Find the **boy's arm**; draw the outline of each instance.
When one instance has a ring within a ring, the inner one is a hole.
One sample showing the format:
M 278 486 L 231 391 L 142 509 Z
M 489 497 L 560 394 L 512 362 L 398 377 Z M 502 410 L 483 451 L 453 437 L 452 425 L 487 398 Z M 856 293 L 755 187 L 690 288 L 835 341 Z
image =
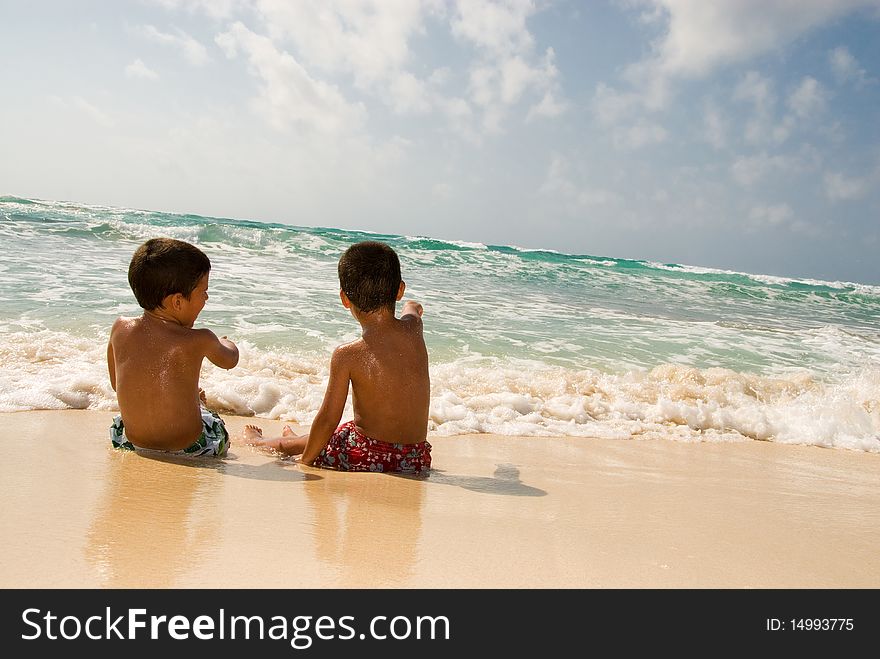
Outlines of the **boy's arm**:
M 196 330 L 205 333 L 206 341 L 205 355 L 212 363 L 221 368 L 228 369 L 234 368 L 237 364 L 239 360 L 239 352 L 237 346 L 225 336 L 218 338 L 211 330 L 205 329 Z
M 110 384 L 113 391 L 116 391 L 115 357 L 113 352 L 112 343 L 108 340 L 107 353 L 107 361 L 109 373 Z
M 331 358 L 330 372 L 326 390 L 321 406 L 311 426 L 306 446 L 301 458 L 301 462 L 311 465 L 320 453 L 327 445 L 341 418 L 348 395 L 350 378 L 350 370 L 348 356 L 344 347 L 337 347 Z
M 114 323 L 111 329 L 110 336 L 108 340 L 107 351 L 107 362 L 111 387 L 115 392 L 116 390 L 115 355 L 114 354 L 112 344 L 112 338 L 118 322 L 119 322 L 118 318 Z
M 423 306 L 419 302 L 412 300 L 407 300 L 403 306 L 401 314 L 401 321 L 407 316 L 412 316 L 421 319 L 423 312 Z

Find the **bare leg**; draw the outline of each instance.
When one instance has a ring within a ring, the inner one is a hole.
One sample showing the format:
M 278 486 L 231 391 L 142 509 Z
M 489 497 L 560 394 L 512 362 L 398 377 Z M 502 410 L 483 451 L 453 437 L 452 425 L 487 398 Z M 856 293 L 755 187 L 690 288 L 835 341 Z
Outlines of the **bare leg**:
M 285 431 L 280 437 L 270 438 L 264 438 L 260 427 L 250 424 L 245 426 L 243 434 L 244 443 L 262 448 L 267 448 L 286 455 L 296 455 L 301 454 L 304 450 L 308 439 L 307 435 L 299 436 L 292 432 L 288 426 L 285 426 Z

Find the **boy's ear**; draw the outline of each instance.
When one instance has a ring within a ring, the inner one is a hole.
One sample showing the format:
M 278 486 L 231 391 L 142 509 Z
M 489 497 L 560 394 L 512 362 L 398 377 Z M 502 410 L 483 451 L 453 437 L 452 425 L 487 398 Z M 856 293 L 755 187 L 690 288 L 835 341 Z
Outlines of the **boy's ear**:
M 339 293 L 341 301 L 343 305 L 346 309 L 350 309 L 351 307 L 351 302 L 345 293 L 341 288 Z
M 401 300 L 404 294 L 406 286 L 404 281 L 401 281 L 399 287 L 398 292 L 396 298 L 397 301 Z
M 161 303 L 160 307 L 168 311 L 179 310 L 180 308 L 181 301 L 183 297 L 181 293 L 175 293 L 166 296 Z

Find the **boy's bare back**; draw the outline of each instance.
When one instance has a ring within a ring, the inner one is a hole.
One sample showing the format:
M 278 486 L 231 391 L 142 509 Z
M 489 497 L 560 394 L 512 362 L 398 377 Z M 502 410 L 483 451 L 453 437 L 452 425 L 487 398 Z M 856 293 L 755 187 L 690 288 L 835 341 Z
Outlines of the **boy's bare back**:
M 427 351 L 423 337 L 421 317 L 407 305 L 400 320 L 391 315 L 378 317 L 374 323 L 366 322 L 362 338 L 336 349 L 342 367 L 349 372 L 355 423 L 366 436 L 390 443 L 413 444 L 426 440 L 430 387 Z
M 189 328 L 147 314 L 138 318 L 118 318 L 111 331 L 108 359 L 112 359 L 111 382 L 115 386 L 119 406 L 124 415 L 126 436 L 135 444 L 144 448 L 173 451 L 188 447 L 202 431 L 199 394 L 199 376 L 202 363 L 210 348 L 218 339 L 210 330 Z

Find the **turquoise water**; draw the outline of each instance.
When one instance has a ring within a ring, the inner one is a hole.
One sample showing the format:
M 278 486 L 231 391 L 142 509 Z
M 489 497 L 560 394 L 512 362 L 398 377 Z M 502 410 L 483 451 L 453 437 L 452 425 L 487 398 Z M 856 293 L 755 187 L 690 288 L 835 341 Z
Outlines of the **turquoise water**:
M 466 432 L 617 437 L 654 437 L 692 441 L 739 441 L 754 439 L 880 451 L 880 337 L 877 327 L 880 286 L 792 279 L 670 264 L 373 233 L 2 197 L 0 201 L 0 355 L 0 411 L 81 407 L 115 410 L 104 361 L 108 330 L 115 316 L 140 314 L 126 280 L 128 262 L 135 248 L 149 237 L 169 236 L 196 243 L 212 260 L 210 299 L 197 324 L 228 335 L 242 347 L 242 364 L 228 373 L 207 365 L 202 374 L 210 402 L 226 411 L 310 423 L 322 395 L 329 353 L 336 344 L 358 337 L 359 326 L 339 302 L 335 261 L 350 243 L 366 239 L 384 240 L 399 252 L 408 297 L 422 301 L 432 377 L 431 432 L 452 435 Z

